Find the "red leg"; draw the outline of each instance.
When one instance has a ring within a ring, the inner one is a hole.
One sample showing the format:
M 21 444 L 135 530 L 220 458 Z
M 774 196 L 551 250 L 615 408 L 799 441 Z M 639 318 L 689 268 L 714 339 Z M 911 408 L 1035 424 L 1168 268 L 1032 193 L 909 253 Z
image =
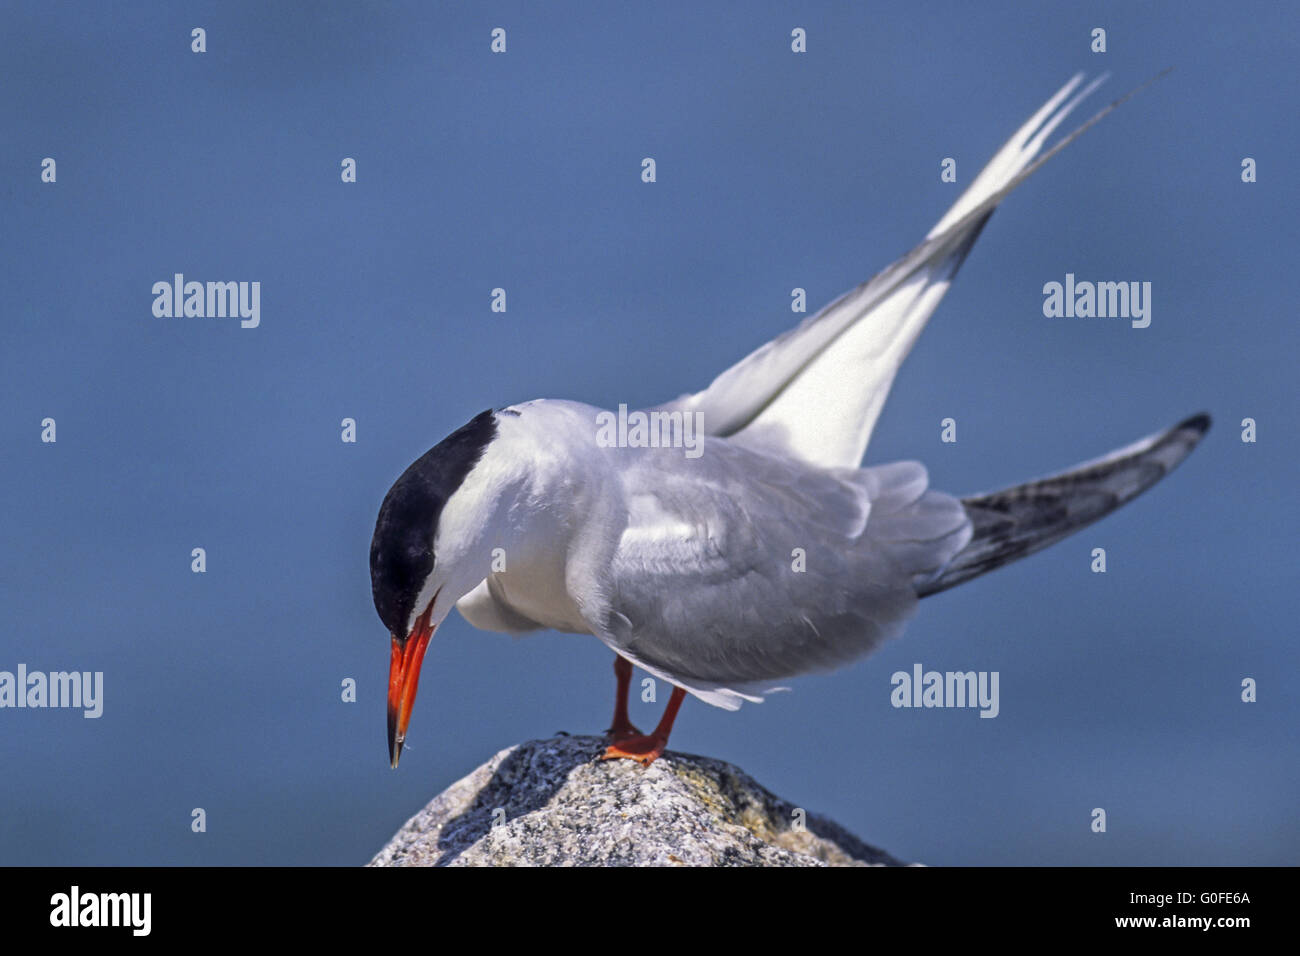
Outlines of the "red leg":
M 628 714 L 628 694 L 634 666 L 623 657 L 616 655 L 614 669 L 617 681 L 616 702 L 613 723 L 607 732 L 615 742 L 641 736 L 641 732 L 630 722 Z
M 664 752 L 677 714 L 685 695 L 685 690 L 675 687 L 663 716 L 651 735 L 634 736 L 619 740 L 608 747 L 601 759 L 605 760 L 621 758 L 632 759 L 647 767 Z

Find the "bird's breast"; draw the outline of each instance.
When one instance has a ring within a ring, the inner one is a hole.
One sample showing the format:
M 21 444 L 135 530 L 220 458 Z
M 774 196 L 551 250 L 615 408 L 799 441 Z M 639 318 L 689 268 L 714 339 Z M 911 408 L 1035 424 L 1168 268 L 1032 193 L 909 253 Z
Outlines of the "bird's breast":
M 522 559 L 511 565 L 507 559 L 506 570 L 493 572 L 489 581 L 489 588 L 494 597 L 506 604 L 511 610 L 547 628 L 574 633 L 589 633 L 589 628 L 583 619 L 580 608 L 567 588 L 563 555 L 544 555 Z

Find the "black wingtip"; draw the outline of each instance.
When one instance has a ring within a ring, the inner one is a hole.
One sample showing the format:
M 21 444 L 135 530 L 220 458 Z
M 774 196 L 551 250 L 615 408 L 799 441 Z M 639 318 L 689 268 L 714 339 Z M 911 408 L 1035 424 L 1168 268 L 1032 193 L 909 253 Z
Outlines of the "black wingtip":
M 1211 416 L 1207 413 L 1203 412 L 1196 415 L 1192 416 L 1181 422 L 1175 427 L 1179 430 L 1187 430 L 1194 431 L 1199 435 L 1204 435 L 1209 429 L 1212 423 Z

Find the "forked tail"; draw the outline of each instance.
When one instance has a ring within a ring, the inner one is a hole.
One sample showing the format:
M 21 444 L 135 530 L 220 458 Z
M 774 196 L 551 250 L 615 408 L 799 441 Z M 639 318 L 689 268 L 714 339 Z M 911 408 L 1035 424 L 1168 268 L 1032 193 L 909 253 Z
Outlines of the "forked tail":
M 1104 517 L 1158 482 L 1190 454 L 1211 425 L 1209 415 L 1202 413 L 1182 422 L 1172 428 L 1056 475 L 961 501 L 974 526 L 971 540 L 935 578 L 916 588 L 919 596 L 934 594 L 1033 553 Z

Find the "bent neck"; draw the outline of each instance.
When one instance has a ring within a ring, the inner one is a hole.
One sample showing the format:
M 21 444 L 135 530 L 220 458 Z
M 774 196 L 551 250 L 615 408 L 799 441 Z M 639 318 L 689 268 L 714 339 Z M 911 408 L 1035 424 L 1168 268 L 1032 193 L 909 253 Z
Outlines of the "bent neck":
M 447 570 L 446 588 L 457 601 L 491 574 L 516 599 L 529 605 L 543 599 L 542 591 L 566 588 L 569 575 L 569 561 L 577 538 L 588 534 L 593 523 L 604 528 L 617 519 L 606 458 L 595 452 L 595 409 L 569 402 L 536 402 L 497 412 L 497 435 L 443 511 L 434 550 Z

